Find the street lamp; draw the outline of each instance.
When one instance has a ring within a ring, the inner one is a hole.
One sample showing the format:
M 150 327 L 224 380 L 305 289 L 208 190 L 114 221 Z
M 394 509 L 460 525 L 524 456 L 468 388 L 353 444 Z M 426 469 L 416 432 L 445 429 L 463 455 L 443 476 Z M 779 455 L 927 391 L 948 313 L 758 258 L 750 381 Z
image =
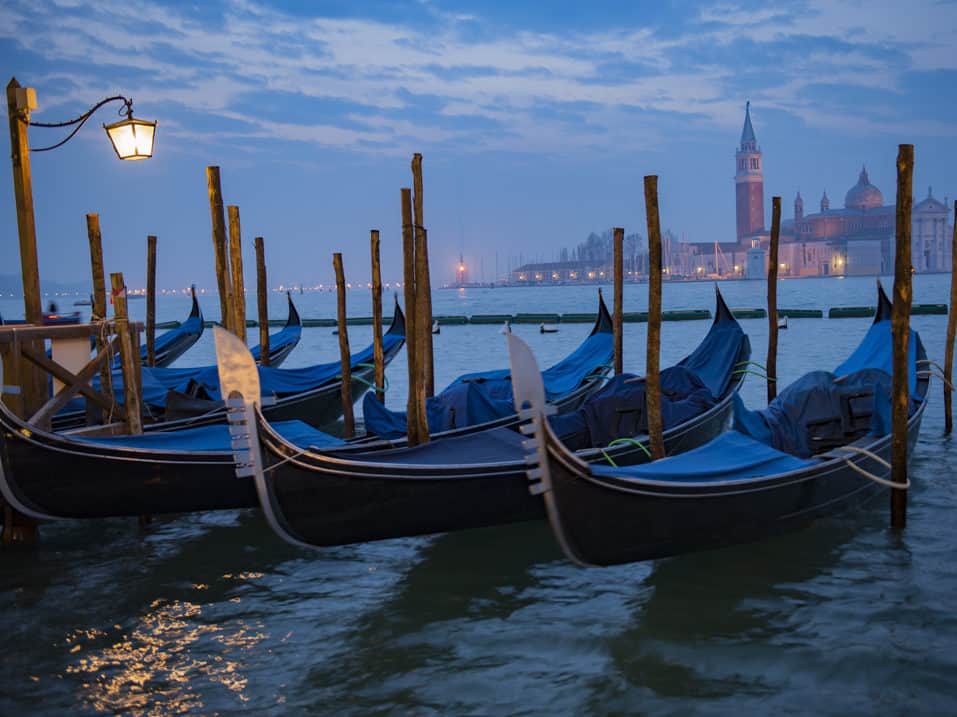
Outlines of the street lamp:
M 56 149 L 69 141 L 99 108 L 111 102 L 120 101 L 124 104 L 126 119 L 104 127 L 119 159 L 145 159 L 152 155 L 156 123 L 139 120 L 133 117 L 131 100 L 119 95 L 106 98 L 75 119 L 57 123 L 31 122 L 29 112 L 37 107 L 35 89 L 22 87 L 13 77 L 6 89 L 14 188 L 25 307 L 25 318 L 28 323 L 39 325 L 42 321 L 42 311 L 36 240 L 36 227 L 33 202 L 30 163 L 30 151 L 42 152 Z M 27 131 L 29 126 L 52 128 L 73 127 L 66 137 L 53 145 L 32 149 L 28 145 Z M 46 380 L 40 372 L 32 372 L 36 376 L 26 381 L 24 401 L 28 409 L 35 404 L 26 415 L 30 415 L 43 403 L 46 393 Z

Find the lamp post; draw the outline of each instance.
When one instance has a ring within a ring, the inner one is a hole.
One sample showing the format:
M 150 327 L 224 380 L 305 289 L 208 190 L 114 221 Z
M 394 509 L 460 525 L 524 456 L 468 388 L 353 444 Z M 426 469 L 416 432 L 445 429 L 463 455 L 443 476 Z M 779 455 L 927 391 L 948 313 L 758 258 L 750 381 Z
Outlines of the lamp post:
M 42 320 L 42 309 L 37 255 L 35 218 L 33 203 L 30 152 L 49 151 L 67 143 L 100 107 L 115 101 L 123 101 L 126 119 L 104 126 L 118 157 L 127 160 L 145 159 L 152 155 L 156 122 L 144 122 L 133 117 L 131 100 L 119 95 L 104 99 L 76 119 L 57 123 L 43 123 L 30 121 L 30 112 L 37 107 L 35 89 L 22 87 L 13 77 L 6 87 L 11 146 L 11 154 L 25 305 L 25 318 L 27 323 L 39 325 Z M 25 409 L 28 416 L 44 402 L 47 389 L 45 379 L 40 371 L 31 371 L 29 376 L 23 376 Z M 28 128 L 32 126 L 55 128 L 74 127 L 64 139 L 50 146 L 31 149 L 28 144 Z

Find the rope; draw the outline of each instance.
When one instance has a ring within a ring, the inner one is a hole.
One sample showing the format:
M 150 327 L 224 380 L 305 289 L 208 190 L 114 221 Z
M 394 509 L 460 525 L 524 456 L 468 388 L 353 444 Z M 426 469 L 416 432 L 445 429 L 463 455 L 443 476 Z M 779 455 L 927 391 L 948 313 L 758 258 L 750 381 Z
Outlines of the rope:
M 357 375 L 351 375 L 351 380 L 356 381 L 364 385 L 369 389 L 375 392 L 384 394 L 388 391 L 390 386 L 388 378 L 385 374 L 384 377 L 384 385 L 381 389 L 373 383 L 362 377 Z M 366 363 L 356 363 L 357 368 L 374 368 L 373 365 Z M 340 374 L 334 377 L 335 378 L 341 381 L 343 376 Z
M 644 452 L 649 459 L 653 460 L 653 457 L 649 449 L 637 439 L 629 437 L 624 437 L 615 439 L 608 444 L 608 448 L 623 444 L 631 444 L 636 446 Z
M 748 369 L 735 369 L 731 374 L 750 374 L 755 375 L 767 381 L 772 382 L 776 382 L 776 378 L 773 378 L 759 372 Z
M 286 457 L 263 470 L 264 474 L 268 473 L 288 462 L 292 461 L 309 452 L 309 447 L 300 450 Z
M 932 368 L 936 368 L 939 373 L 932 373 L 931 371 L 923 372 L 918 372 L 918 375 L 922 375 L 935 376 L 941 380 L 950 391 L 954 391 L 957 390 L 947 377 L 945 369 L 938 363 L 930 359 L 923 359 L 916 362 L 926 364 Z
M 850 458 L 845 458 L 846 465 L 861 475 L 877 483 L 888 487 L 907 490 L 911 485 L 910 478 L 903 484 L 892 481 L 873 474 L 852 462 Z M 833 449 L 847 451 L 863 455 L 873 460 L 888 470 L 892 469 L 891 464 L 876 454 L 866 449 L 855 446 L 843 446 Z
M 735 367 L 752 365 L 758 367 L 766 372 L 768 367 L 755 361 L 746 360 L 735 363 Z

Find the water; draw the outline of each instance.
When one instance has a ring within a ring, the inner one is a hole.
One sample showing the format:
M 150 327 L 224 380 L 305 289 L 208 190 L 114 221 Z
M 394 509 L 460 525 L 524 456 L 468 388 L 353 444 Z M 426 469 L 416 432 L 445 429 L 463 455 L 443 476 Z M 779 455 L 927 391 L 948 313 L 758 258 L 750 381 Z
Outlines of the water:
M 957 451 L 952 439 L 944 439 L 940 383 L 935 381 L 912 468 L 908 527 L 902 535 L 889 531 L 886 501 L 783 537 L 747 545 L 615 568 L 580 570 L 564 561 L 543 523 L 311 551 L 290 548 L 276 538 L 253 510 L 162 518 L 143 529 L 132 519 L 45 525 L 38 546 L 3 548 L 0 555 L 0 714 L 233 714 L 590 714 L 948 714 L 957 709 L 957 638 L 954 509 L 957 504 Z M 809 369 L 833 368 L 865 334 L 869 319 L 793 320 L 779 338 L 779 373 L 785 384 Z M 592 310 L 593 288 L 561 288 L 436 291 L 435 313 L 497 313 Z M 507 363 L 498 326 L 451 326 L 435 337 L 437 383 L 442 386 L 460 372 Z M 874 305 L 873 279 L 782 281 L 781 306 Z M 590 327 L 575 324 L 544 336 L 533 326 L 515 326 L 545 366 L 574 348 Z M 708 328 L 705 322 L 665 323 L 661 365 L 669 365 L 693 347 Z M 307 329 L 288 366 L 336 359 L 338 345 L 328 329 Z M 711 284 L 666 285 L 665 308 L 713 307 Z M 913 317 L 931 357 L 942 361 L 946 317 Z M 731 306 L 762 306 L 763 283 L 729 282 L 720 285 Z M 944 276 L 915 276 L 915 302 L 946 302 L 950 284 Z M 625 326 L 626 369 L 641 371 L 644 361 L 644 324 Z M 331 294 L 294 295 L 304 316 L 331 316 Z M 405 400 L 404 357 L 390 365 L 390 406 Z M 756 359 L 763 362 L 768 322 L 746 319 Z M 182 318 L 189 306 L 185 298 L 160 300 L 159 318 Z M 747 404 L 760 405 L 765 386 L 752 376 L 742 390 Z M 626 289 L 627 309 L 646 308 L 646 285 Z M 211 339 L 206 334 L 190 356 L 196 362 L 212 361 Z M 349 313 L 368 316 L 368 299 L 353 291 Z M 349 327 L 354 349 L 370 341 L 368 327 Z M 212 299 L 202 301 L 210 318 L 218 314 Z M 279 296 L 272 315 L 285 315 Z

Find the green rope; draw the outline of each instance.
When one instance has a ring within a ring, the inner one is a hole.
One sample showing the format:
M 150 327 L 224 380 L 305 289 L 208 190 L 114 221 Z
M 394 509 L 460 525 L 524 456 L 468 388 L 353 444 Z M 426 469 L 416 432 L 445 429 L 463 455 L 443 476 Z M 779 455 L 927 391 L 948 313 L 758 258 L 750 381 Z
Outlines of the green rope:
M 608 462 L 612 467 L 618 467 L 617 463 L 612 459 L 604 449 L 599 449 L 602 454 Z
M 390 388 L 388 377 L 384 374 L 384 386 L 381 388 L 377 387 L 374 383 L 367 380 L 360 376 L 352 375 L 350 379 L 364 385 L 369 389 L 375 392 L 385 394 Z M 354 366 L 357 368 L 368 368 L 375 369 L 374 365 L 366 363 L 358 363 Z M 335 378 L 341 381 L 343 376 L 340 374 L 334 377 Z
M 757 367 L 767 372 L 767 367 L 759 363 L 754 361 L 747 360 L 739 362 L 734 366 L 745 366 L 752 365 Z
M 627 444 L 635 445 L 643 451 L 650 460 L 653 460 L 651 452 L 645 445 L 635 438 L 627 437 L 623 437 L 611 441 L 608 445 L 609 448 L 616 446 L 616 445 Z
M 734 371 L 733 370 L 733 374 L 750 374 L 755 375 L 765 380 L 772 382 L 776 382 L 776 379 L 752 370 L 744 369 L 738 369 Z

